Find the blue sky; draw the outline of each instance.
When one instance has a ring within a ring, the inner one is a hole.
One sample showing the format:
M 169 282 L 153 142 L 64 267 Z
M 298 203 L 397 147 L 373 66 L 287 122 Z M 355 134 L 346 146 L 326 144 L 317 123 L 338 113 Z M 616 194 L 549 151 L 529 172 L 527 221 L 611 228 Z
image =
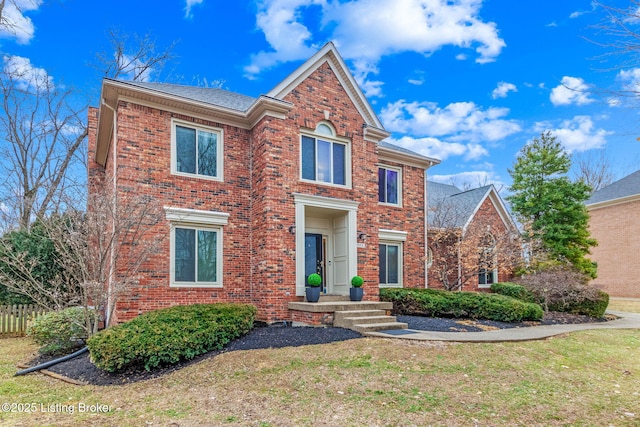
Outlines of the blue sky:
M 15 0 L 22 8 L 22 13 L 4 9 L 16 25 L 15 33 L 0 33 L 0 43 L 6 67 L 6 55 L 18 56 L 23 67 L 49 76 L 56 84 L 77 89 L 78 103 L 97 103 L 101 76 L 91 65 L 99 52 L 111 56 L 108 32 L 115 29 L 123 34 L 151 34 L 160 50 L 177 41 L 174 61 L 149 76 L 150 80 L 186 84 L 214 85 L 254 97 L 267 92 L 328 41 L 334 42 L 388 131 L 392 132 L 391 142 L 443 161 L 429 171 L 432 179 L 461 186 L 494 183 L 500 188 L 510 184 L 508 171 L 522 145 L 549 129 L 561 140 L 568 152 L 591 157 L 603 152 L 614 165 L 617 179 L 640 168 L 640 129 L 637 106 L 610 98 L 602 90 L 640 85 L 640 69 L 618 69 L 616 59 L 604 62 L 596 58 L 608 51 L 586 39 L 607 40 L 593 28 L 605 19 L 604 11 L 588 0 L 523 2 L 503 0 L 263 0 L 259 1 L 181 0 L 149 1 Z M 606 3 L 627 8 L 629 1 L 611 0 Z

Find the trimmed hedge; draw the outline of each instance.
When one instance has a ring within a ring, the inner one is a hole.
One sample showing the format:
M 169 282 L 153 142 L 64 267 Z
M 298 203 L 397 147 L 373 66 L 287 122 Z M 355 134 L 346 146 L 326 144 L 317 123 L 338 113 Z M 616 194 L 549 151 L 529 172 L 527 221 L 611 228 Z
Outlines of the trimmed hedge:
M 246 304 L 198 304 L 186 306 L 176 306 L 146 313 L 127 322 L 102 331 L 90 338 L 87 342 L 92 360 L 98 368 L 111 372 L 122 370 L 131 367 L 143 367 L 147 370 L 163 365 L 176 363 L 209 351 L 222 348 L 231 341 L 249 332 L 253 326 L 256 310 L 254 306 Z
M 529 320 L 540 320 L 543 316 L 543 310 L 539 305 L 525 302 L 507 296 L 485 293 L 463 292 L 453 292 L 444 290 L 411 288 L 395 289 L 385 288 L 380 291 L 381 300 L 393 302 L 395 314 L 414 315 L 433 317 L 464 318 L 483 319 L 507 322 L 513 322 Z
M 496 283 L 492 284 L 490 290 L 494 293 L 507 296 L 521 300 L 525 302 L 536 303 L 536 297 L 528 289 L 521 285 L 516 283 L 506 282 L 501 283 Z

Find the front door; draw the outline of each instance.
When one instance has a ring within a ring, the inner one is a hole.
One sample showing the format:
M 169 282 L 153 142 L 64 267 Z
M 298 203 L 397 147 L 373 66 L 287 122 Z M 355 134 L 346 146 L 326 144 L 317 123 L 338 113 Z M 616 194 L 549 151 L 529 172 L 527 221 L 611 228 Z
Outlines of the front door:
M 325 253 L 326 249 L 325 239 L 322 234 L 309 233 L 305 233 L 305 284 L 309 275 L 316 273 L 320 275 L 322 279 L 321 290 L 323 293 L 327 293 L 326 274 L 326 267 L 325 263 L 326 257 Z

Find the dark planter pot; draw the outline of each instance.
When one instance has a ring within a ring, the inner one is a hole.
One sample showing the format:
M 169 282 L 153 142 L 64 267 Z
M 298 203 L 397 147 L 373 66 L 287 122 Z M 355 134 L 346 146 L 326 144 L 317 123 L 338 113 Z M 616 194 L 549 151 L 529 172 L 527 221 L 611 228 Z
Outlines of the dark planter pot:
M 363 288 L 359 287 L 351 287 L 350 290 L 350 300 L 353 301 L 361 301 L 363 297 Z
M 307 302 L 318 302 L 320 297 L 321 289 L 319 286 L 317 287 L 307 287 L 305 288 L 306 298 Z

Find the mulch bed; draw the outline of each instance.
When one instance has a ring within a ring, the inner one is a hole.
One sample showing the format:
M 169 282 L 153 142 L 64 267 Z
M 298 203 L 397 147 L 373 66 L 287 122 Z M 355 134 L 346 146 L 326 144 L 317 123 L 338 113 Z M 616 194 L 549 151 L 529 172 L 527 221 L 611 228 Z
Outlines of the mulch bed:
M 223 350 L 211 352 L 197 356 L 193 359 L 153 370 L 149 372 L 143 369 L 128 369 L 114 374 L 98 369 L 89 359 L 88 353 L 48 368 L 49 371 L 80 383 L 99 385 L 115 385 L 135 382 L 160 377 L 221 353 L 230 351 L 321 344 L 363 337 L 359 333 L 347 329 L 339 328 L 289 327 L 280 325 L 256 327 L 246 335 L 228 344 Z M 398 321 L 408 323 L 410 329 L 449 332 L 477 332 L 486 330 L 536 326 L 537 325 L 587 323 L 605 321 L 609 319 L 595 319 L 585 316 L 551 312 L 546 314 L 541 322 L 529 322 L 511 323 L 482 320 L 472 320 L 437 318 L 414 316 L 397 316 Z M 51 360 L 51 357 L 40 356 L 27 363 L 30 367 Z

